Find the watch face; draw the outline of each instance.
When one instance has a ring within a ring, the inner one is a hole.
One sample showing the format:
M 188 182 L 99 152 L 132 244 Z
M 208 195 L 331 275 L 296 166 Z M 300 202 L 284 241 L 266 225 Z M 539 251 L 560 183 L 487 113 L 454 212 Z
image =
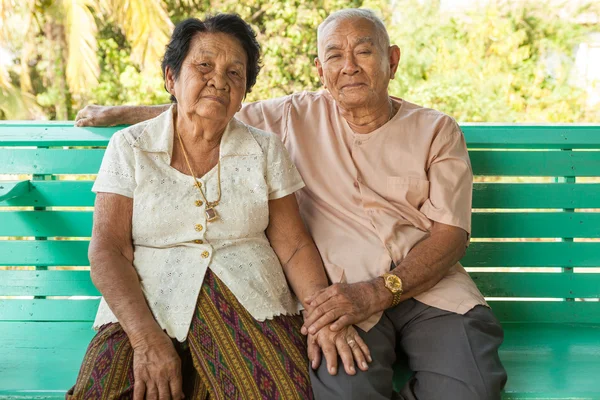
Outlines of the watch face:
M 393 292 L 397 292 L 402 289 L 401 288 L 401 284 L 400 279 L 392 275 L 393 276 L 387 276 L 386 279 L 386 286 Z

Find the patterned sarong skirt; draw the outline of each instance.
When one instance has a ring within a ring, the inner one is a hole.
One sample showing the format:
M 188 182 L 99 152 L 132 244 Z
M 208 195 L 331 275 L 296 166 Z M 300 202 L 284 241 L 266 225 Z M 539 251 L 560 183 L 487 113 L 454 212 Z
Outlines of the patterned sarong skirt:
M 310 386 L 305 338 L 300 334 L 301 316 L 279 316 L 263 322 L 256 321 L 237 300 L 227 287 L 209 269 L 206 274 L 186 343 L 173 342 L 182 360 L 185 400 L 208 400 L 259 399 L 304 400 L 313 398 Z M 133 365 L 133 351 L 127 336 L 119 323 L 103 325 L 88 346 L 75 386 L 67 393 L 66 400 L 89 399 L 93 400 L 132 399 L 134 386 Z

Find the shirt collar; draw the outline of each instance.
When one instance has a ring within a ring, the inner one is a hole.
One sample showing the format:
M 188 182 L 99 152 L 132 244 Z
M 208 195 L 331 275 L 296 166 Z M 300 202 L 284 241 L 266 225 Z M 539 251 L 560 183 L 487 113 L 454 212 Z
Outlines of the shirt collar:
M 170 108 L 155 118 L 148 121 L 143 131 L 133 145 L 143 151 L 150 152 L 159 152 L 168 153 L 169 159 L 172 154 L 174 140 L 174 112 L 176 105 L 172 105 Z M 250 127 L 233 117 L 227 126 L 221 139 L 220 152 L 220 158 L 231 156 L 263 155 L 262 149 L 250 131 Z

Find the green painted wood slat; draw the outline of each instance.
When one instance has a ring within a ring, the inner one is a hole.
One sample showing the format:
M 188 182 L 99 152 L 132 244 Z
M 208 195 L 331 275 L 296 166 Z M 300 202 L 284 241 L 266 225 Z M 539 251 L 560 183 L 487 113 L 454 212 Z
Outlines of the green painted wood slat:
M 74 149 L 70 150 L 56 149 L 0 149 L 0 160 L 3 160 L 0 169 L 3 174 L 97 174 L 102 160 L 104 149 Z
M 475 242 L 470 245 L 465 256 L 460 262 L 464 267 L 600 267 L 600 243 L 595 242 Z
M 563 125 L 531 124 L 492 124 L 464 123 L 460 125 L 470 148 L 519 148 L 580 149 L 599 148 L 600 125 L 594 124 L 567 124 Z M 2 121 L 0 125 L 0 141 L 3 146 L 25 146 L 29 145 L 42 146 L 105 146 L 112 134 L 125 127 L 83 128 L 74 127 L 72 121 L 68 121 L 55 123 L 46 121 L 42 122 Z
M 0 212 L 0 236 L 15 236 L 60 237 L 91 237 L 93 215 L 92 211 L 15 211 L 13 212 Z
M 582 151 L 578 152 L 564 151 L 543 152 L 527 151 L 470 151 L 472 165 L 476 175 L 489 176 L 600 176 L 600 152 Z M 0 168 L 6 174 L 93 174 L 98 171 L 104 150 L 98 149 L 73 149 L 69 150 L 49 149 L 0 149 L 0 159 L 6 160 Z
M 579 298 L 600 298 L 600 274 L 573 273 L 569 274 L 557 273 L 487 272 L 472 272 L 471 276 L 485 296 L 494 297 L 527 297 L 560 298 L 574 297 Z M 92 282 L 88 271 L 48 270 L 50 271 L 0 271 L 0 296 L 96 296 L 100 295 Z
M 0 296 L 99 296 L 100 294 L 93 284 L 91 280 L 89 271 L 51 270 L 44 271 L 16 270 L 0 271 Z
M 478 176 L 568 176 L 590 177 L 600 176 L 600 152 L 595 151 L 471 151 L 469 153 L 474 174 Z
M 600 307 L 598 307 L 598 302 L 593 302 L 575 301 L 571 302 L 563 301 L 489 301 L 488 303 L 492 308 L 497 318 L 504 323 L 525 323 L 530 324 L 553 323 L 569 324 L 573 323 L 594 324 L 600 327 Z M 600 351 L 599 341 L 597 342 L 597 351 Z
M 590 212 L 567 213 L 561 212 L 526 212 L 514 213 L 482 212 L 472 214 L 472 237 L 477 238 L 562 238 L 566 237 L 573 238 L 600 238 L 600 213 Z
M 472 214 L 472 238 L 559 238 L 563 237 L 582 238 L 600 238 L 600 213 L 583 212 L 578 213 L 545 212 L 535 213 L 496 213 L 484 212 Z M 12 212 L 0 212 L 0 236 L 77 237 L 87 237 L 91 236 L 93 213 L 89 211 L 16 211 Z
M 485 272 L 472 272 L 470 275 L 484 296 L 495 297 L 566 298 L 600 298 L 600 274 L 576 273 L 561 273 Z
M 511 209 L 526 208 L 598 208 L 600 204 L 600 184 L 592 183 L 474 183 L 473 190 L 473 208 L 507 208 Z
M 584 184 L 542 183 L 474 183 L 473 208 L 590 208 L 597 207 L 600 203 L 600 184 L 588 183 Z M 22 196 L 5 201 L 1 206 L 34 206 L 39 207 L 62 206 L 94 206 L 95 195 L 91 190 L 93 181 L 77 180 L 79 181 L 30 181 L 31 187 L 30 192 Z
M 504 322 L 537 323 L 550 323 L 554 322 L 569 323 L 598 323 L 600 319 L 600 309 L 597 302 L 535 301 L 490 301 L 489 303 L 497 317 Z M 34 300 L 0 300 L 0 314 L 2 321 L 73 321 L 90 322 L 94 320 L 99 301 L 95 299 L 87 300 L 70 300 L 36 299 Z
M 28 206 L 41 207 L 61 206 L 64 207 L 89 207 L 94 205 L 95 195 L 91 190 L 93 185 L 93 181 L 76 180 L 78 181 L 31 181 L 31 190 L 26 194 L 16 198 L 5 201 L 1 206 L 24 207 Z
M 67 321 L 92 322 L 98 309 L 99 299 L 79 300 L 36 299 L 31 300 L 21 299 L 13 299 L 9 300 L 0 300 L 0 320 L 5 321 Z
M 466 267 L 600 267 L 600 243 L 594 242 L 473 242 L 461 262 Z M 88 266 L 87 251 L 89 242 L 85 240 L 71 241 L 54 240 L 42 241 L 14 240 L 2 240 L 0 244 L 0 266 L 33 266 L 37 265 L 58 266 Z

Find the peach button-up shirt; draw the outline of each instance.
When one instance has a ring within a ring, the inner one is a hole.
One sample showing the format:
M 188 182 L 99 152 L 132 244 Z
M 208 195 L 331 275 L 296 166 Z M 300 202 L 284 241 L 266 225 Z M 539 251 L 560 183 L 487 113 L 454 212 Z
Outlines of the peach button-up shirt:
M 368 134 L 355 134 L 339 112 L 334 100 L 327 91 L 299 93 L 284 97 L 247 104 L 236 117 L 253 126 L 279 134 L 304 180 L 307 187 L 296 193 L 302 216 L 318 248 L 331 281 L 353 283 L 372 279 L 390 270 L 391 264 L 399 265 L 415 245 L 428 237 L 433 221 L 459 227 L 471 233 L 472 170 L 463 134 L 455 121 L 443 113 L 394 98 L 400 109 L 388 123 Z M 477 305 L 486 305 L 485 300 L 463 267 L 457 263 L 438 284 L 415 299 L 428 305 L 449 311 L 463 314 Z M 357 326 L 367 331 L 379 321 L 381 314 L 377 314 Z

